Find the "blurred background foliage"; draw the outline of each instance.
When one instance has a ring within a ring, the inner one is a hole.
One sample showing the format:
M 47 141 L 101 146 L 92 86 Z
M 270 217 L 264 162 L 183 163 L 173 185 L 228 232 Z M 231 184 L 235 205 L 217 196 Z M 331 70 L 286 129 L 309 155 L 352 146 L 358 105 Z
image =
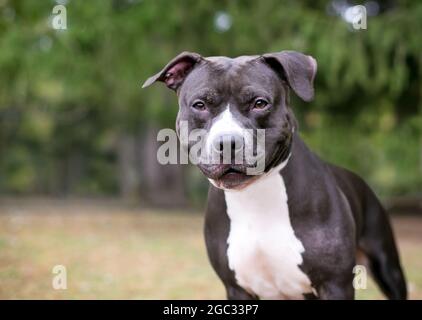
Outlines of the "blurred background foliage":
M 380 196 L 422 195 L 422 57 L 421 52 L 422 2 L 409 0 L 371 1 L 366 3 L 368 15 L 367 30 L 354 30 L 346 20 L 345 9 L 360 2 L 305 0 L 227 1 L 183 0 L 98 0 L 38 1 L 0 0 L 0 192 L 4 194 L 78 195 L 86 196 L 115 195 L 135 199 L 154 205 L 181 205 L 201 203 L 207 191 L 207 181 L 194 168 L 172 165 L 161 167 L 156 160 L 156 131 L 165 126 L 173 129 L 178 103 L 173 93 L 159 85 L 141 91 L 141 83 L 181 51 L 195 51 L 205 56 L 216 55 L 234 56 L 285 50 L 298 50 L 314 56 L 318 62 L 315 100 L 310 105 L 293 98 L 293 105 L 305 141 L 323 158 L 351 169 L 365 177 Z M 67 30 L 55 30 L 51 27 L 52 9 L 58 3 L 67 6 Z

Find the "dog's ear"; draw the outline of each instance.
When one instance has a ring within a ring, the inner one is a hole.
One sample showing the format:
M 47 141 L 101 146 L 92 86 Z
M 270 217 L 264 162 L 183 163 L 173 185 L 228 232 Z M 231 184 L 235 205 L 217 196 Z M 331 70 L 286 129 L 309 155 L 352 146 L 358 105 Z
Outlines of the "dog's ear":
M 186 77 L 189 73 L 202 58 L 200 54 L 189 52 L 182 52 L 168 63 L 162 70 L 153 76 L 146 80 L 142 87 L 142 89 L 152 84 L 157 81 L 164 82 L 168 88 L 177 91 L 177 90 L 183 82 Z
M 314 96 L 314 90 L 313 83 L 317 69 L 317 65 L 316 61 L 313 57 L 294 51 L 284 51 L 277 53 L 269 53 L 262 56 L 265 62 L 282 77 L 300 98 L 308 102 L 312 100 Z

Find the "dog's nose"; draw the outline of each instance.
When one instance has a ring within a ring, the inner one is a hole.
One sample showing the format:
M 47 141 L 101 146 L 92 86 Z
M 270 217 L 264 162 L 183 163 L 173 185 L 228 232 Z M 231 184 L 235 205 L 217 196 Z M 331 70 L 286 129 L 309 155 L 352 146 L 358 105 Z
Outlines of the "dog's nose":
M 212 145 L 215 152 L 223 154 L 223 153 L 230 152 L 231 154 L 235 154 L 243 150 L 244 143 L 244 139 L 242 135 L 236 133 L 233 133 L 229 134 L 224 134 L 219 136 L 215 138 Z

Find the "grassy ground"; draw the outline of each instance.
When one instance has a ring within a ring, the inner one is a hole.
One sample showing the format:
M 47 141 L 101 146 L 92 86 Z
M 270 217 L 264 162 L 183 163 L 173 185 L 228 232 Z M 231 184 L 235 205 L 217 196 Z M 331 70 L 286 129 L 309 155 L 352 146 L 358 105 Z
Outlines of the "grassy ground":
M 1 200 L 0 205 L 0 298 L 5 299 L 126 299 L 225 299 L 224 290 L 208 262 L 202 236 L 203 215 L 198 214 L 137 209 L 110 202 L 89 202 L 33 200 L 29 201 Z M 394 218 L 394 225 L 408 278 L 411 298 L 422 300 L 422 219 L 411 217 Z M 67 270 L 67 290 L 53 290 L 52 285 L 52 270 L 54 265 L 64 265 Z M 368 289 L 358 291 L 358 299 L 377 299 L 382 297 L 371 282 Z

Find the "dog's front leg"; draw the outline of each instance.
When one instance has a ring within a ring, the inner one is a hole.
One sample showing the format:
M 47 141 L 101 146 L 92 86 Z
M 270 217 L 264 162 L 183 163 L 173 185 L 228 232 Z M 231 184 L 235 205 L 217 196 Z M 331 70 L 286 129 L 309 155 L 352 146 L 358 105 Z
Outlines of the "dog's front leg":
M 332 282 L 327 282 L 321 285 L 318 291 L 318 298 L 322 300 L 354 300 L 354 290 L 353 286 L 351 282 L 345 284 L 344 281 L 330 281 Z
M 258 300 L 258 298 L 257 297 L 250 294 L 239 286 L 227 285 L 229 286 L 226 286 L 227 299 L 230 300 Z

